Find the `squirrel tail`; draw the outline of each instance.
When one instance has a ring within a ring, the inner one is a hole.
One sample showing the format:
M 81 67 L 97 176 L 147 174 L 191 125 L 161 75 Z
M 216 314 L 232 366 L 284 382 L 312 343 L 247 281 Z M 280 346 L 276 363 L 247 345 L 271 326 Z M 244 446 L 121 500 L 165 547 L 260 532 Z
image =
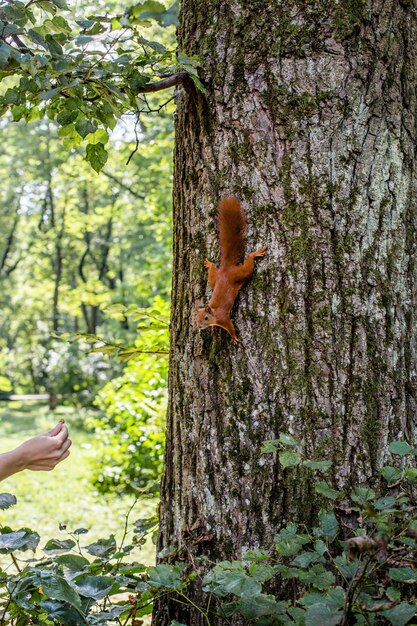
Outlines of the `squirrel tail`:
M 242 260 L 244 254 L 246 221 L 245 214 L 238 199 L 234 196 L 222 198 L 219 205 L 218 212 L 219 239 L 220 241 L 220 265 L 221 267 L 239 264 Z

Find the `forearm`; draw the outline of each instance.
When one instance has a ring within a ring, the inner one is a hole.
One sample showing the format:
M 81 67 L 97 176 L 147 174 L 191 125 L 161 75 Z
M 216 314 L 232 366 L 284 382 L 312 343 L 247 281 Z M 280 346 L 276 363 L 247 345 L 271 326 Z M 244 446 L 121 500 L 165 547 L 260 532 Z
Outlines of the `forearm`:
M 0 455 L 0 481 L 26 468 L 24 458 L 19 448 L 15 448 L 17 449 L 1 454 Z

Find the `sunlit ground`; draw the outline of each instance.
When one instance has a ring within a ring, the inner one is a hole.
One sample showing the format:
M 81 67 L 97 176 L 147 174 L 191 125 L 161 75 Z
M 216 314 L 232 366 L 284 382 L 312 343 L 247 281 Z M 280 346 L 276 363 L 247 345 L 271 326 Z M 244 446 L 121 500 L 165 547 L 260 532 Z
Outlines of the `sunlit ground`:
M 77 424 L 77 417 L 72 408 L 60 407 L 52 413 L 44 406 L 28 403 L 10 402 L 12 403 L 0 403 L 0 452 L 4 452 L 16 446 L 27 438 L 52 428 L 60 417 L 65 417 L 70 431 L 70 436 L 73 442 L 70 457 L 59 465 L 51 472 L 22 472 L 3 481 L 0 486 L 0 491 L 14 494 L 18 501 L 16 506 L 5 511 L 0 511 L 0 524 L 9 526 L 14 530 L 27 526 L 41 535 L 41 546 L 50 538 L 66 539 L 66 532 L 58 528 L 64 523 L 70 531 L 82 527 L 90 531 L 82 537 L 85 546 L 100 538 L 106 538 L 113 533 L 119 541 L 123 533 L 126 515 L 133 502 L 133 497 L 120 495 L 104 496 L 96 491 L 89 480 L 91 473 L 91 462 L 101 451 L 94 434 L 83 431 Z M 132 522 L 139 518 L 153 516 L 156 506 L 155 501 L 146 500 L 137 503 L 130 516 Z M 139 557 L 141 562 L 148 564 L 153 562 L 155 550 L 152 542 L 148 541 Z

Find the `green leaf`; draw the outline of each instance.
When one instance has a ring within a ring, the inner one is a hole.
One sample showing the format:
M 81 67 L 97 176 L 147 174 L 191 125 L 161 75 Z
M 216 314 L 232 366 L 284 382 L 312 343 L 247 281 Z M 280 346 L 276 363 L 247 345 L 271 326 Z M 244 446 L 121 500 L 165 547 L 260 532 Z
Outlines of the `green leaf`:
M 328 539 L 331 541 L 335 538 L 337 534 L 339 529 L 339 525 L 335 516 L 333 512 L 320 511 L 319 516 L 321 533 Z
M 280 556 L 294 556 L 298 554 L 303 546 L 311 541 L 311 538 L 307 535 L 297 534 L 298 528 L 296 524 L 290 523 L 274 537 L 275 549 Z
M 84 557 L 80 555 L 74 554 L 67 554 L 56 557 L 55 562 L 62 566 L 64 568 L 68 570 L 72 573 L 81 573 L 83 569 L 89 566 L 89 561 Z
M 310 584 L 319 589 L 325 589 L 335 584 L 336 579 L 334 575 L 331 571 L 326 571 L 321 564 L 317 564 L 308 570 L 300 570 L 298 577 L 300 581 L 306 584 Z
M 276 573 L 276 569 L 272 566 L 266 563 L 252 563 L 249 568 L 249 575 L 254 578 L 257 582 L 262 583 L 266 582 L 274 577 Z
M 17 500 L 15 496 L 11 494 L 7 493 L 1 493 L 0 496 L 0 508 L 1 510 L 5 510 L 13 506 L 17 503 Z
M 43 550 L 48 554 L 52 555 L 53 554 L 61 554 L 70 551 L 76 544 L 72 539 L 62 540 L 50 539 L 46 544 Z
M 64 578 L 56 576 L 51 576 L 50 578 L 42 580 L 42 590 L 46 597 L 57 600 L 61 600 L 80 609 L 81 606 L 81 599 L 76 590 L 72 587 L 69 584 Z
M 295 557 L 291 564 L 297 567 L 300 567 L 304 569 L 315 563 L 324 563 L 325 559 L 323 558 L 323 554 L 315 551 L 307 551 L 309 552 L 304 552 Z M 322 541 L 323 546 L 325 547 L 325 545 Z
M 43 91 L 39 94 L 41 99 L 44 100 L 48 100 L 59 94 L 62 90 L 64 88 L 60 86 L 49 90 L 47 91 Z
M 87 574 L 83 574 L 73 579 L 74 584 L 76 589 L 81 596 L 91 598 L 97 601 L 102 599 L 107 596 L 111 592 L 116 593 L 120 587 L 119 582 L 118 584 L 112 576 L 100 576 L 102 575 L 92 576 Z
M 405 626 L 409 621 L 412 618 L 416 615 L 416 606 L 403 602 L 398 605 L 390 609 L 381 612 L 382 615 L 387 618 L 390 623 L 394 626 Z
M 108 154 L 104 147 L 102 143 L 96 144 L 88 144 L 86 151 L 86 159 L 98 174 L 107 161 L 108 157 Z
M 398 440 L 398 441 L 391 442 L 388 446 L 389 451 L 393 454 L 402 456 L 407 455 L 412 453 L 413 449 L 406 441 L 402 440 Z
M 343 612 L 339 611 L 335 613 L 335 612 L 330 610 L 326 604 L 317 603 L 319 604 L 314 604 L 308 608 L 306 613 L 305 620 L 305 626 L 336 626 L 340 624 L 342 620 L 343 616 Z
M 181 570 L 178 565 L 161 564 L 154 567 L 148 567 L 149 584 L 153 587 L 160 588 L 165 588 L 171 590 L 178 590 L 182 589 Z
M 405 469 L 405 476 L 411 480 L 415 480 L 417 477 L 417 468 L 415 467 L 410 467 Z
M 260 449 L 261 454 L 265 454 L 274 453 L 276 452 L 280 445 L 280 443 L 278 439 L 274 439 L 270 440 L 266 440 L 262 442 L 261 451 Z
M 301 458 L 299 454 L 295 452 L 289 451 L 279 452 L 279 458 L 280 462 L 283 467 L 284 468 L 297 466 L 301 462 Z
M 29 529 L 24 528 L 17 531 L 12 531 L 7 527 L 3 527 L 0 532 L 0 553 L 9 553 L 18 550 L 25 551 L 31 549 L 34 553 L 39 542 L 40 538 L 38 534 Z
M 390 509 L 395 505 L 396 499 L 391 496 L 385 496 L 385 497 L 377 499 L 373 504 L 374 507 L 378 510 L 383 510 Z
M 232 604 L 233 610 L 233 614 L 237 612 L 246 620 L 253 620 L 265 616 L 272 618 L 284 615 L 286 610 L 286 604 L 283 602 L 277 602 L 273 595 L 258 594 L 250 598 L 243 598 Z M 272 622 L 275 623 L 282 623 L 280 622 Z
M 331 461 L 323 460 L 316 460 L 318 461 L 310 460 L 304 460 L 302 463 L 303 466 L 308 468 L 309 469 L 313 470 L 326 471 L 332 466 L 332 462 Z
M 88 134 L 93 133 L 97 130 L 97 124 L 93 121 L 88 119 L 84 118 L 79 119 L 75 125 L 75 129 L 80 136 L 84 139 Z
M 335 500 L 341 497 L 342 495 L 339 491 L 332 489 L 325 481 L 317 483 L 314 486 L 315 490 L 317 493 L 333 500 Z
M 376 495 L 374 490 L 370 488 L 366 487 L 359 487 L 354 489 L 351 493 L 351 499 L 355 502 L 362 504 L 369 502 L 375 499 Z
M 145 1 L 132 7 L 131 12 L 135 18 L 148 19 L 153 16 L 142 15 L 145 13 L 160 13 L 165 12 L 165 7 L 162 3 L 155 0 L 145 0 Z
M 381 470 L 381 474 L 386 481 L 390 483 L 395 482 L 396 482 L 401 479 L 402 475 L 402 471 L 397 468 L 392 466 L 384 466 Z
M 192 73 L 191 74 L 191 70 L 188 66 L 188 68 L 186 68 L 189 73 L 189 75 L 199 91 L 206 95 L 208 94 L 207 90 L 201 81 L 199 77 Z
M 56 120 L 59 125 L 64 126 L 65 126 L 72 123 L 77 119 L 79 112 L 76 110 L 70 110 L 64 109 L 57 115 Z
M 402 568 L 389 568 L 389 575 L 392 580 L 405 583 L 413 583 L 417 581 L 417 573 L 410 567 L 404 567 Z
M 86 547 L 87 552 L 92 555 L 98 557 L 107 557 L 113 553 L 117 547 L 114 535 L 110 535 L 109 539 L 100 539 L 96 542 L 91 544 Z
M 279 436 L 279 442 L 284 445 L 286 446 L 295 447 L 301 444 L 292 436 L 288 434 L 282 432 Z
M 235 562 L 225 561 L 217 564 L 205 577 L 203 581 L 205 591 L 213 592 L 220 597 L 224 597 L 230 594 L 242 597 L 248 596 L 252 597 L 262 592 L 261 584 L 252 577 L 247 575 L 241 562 Z
M 87 141 L 91 144 L 96 144 L 100 143 L 105 144 L 109 141 L 109 136 L 107 132 L 107 131 L 102 128 L 98 128 L 96 131 L 87 135 Z

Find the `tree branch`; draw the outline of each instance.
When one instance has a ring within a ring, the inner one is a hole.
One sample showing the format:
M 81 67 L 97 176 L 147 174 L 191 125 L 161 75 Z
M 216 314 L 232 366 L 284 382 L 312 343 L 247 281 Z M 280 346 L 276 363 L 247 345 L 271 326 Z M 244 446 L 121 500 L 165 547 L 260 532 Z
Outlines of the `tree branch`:
M 153 83 L 146 84 L 146 85 L 138 89 L 138 93 L 151 93 L 163 90 L 176 85 L 183 83 L 185 78 L 188 76 L 188 72 L 182 71 L 162 79 Z

